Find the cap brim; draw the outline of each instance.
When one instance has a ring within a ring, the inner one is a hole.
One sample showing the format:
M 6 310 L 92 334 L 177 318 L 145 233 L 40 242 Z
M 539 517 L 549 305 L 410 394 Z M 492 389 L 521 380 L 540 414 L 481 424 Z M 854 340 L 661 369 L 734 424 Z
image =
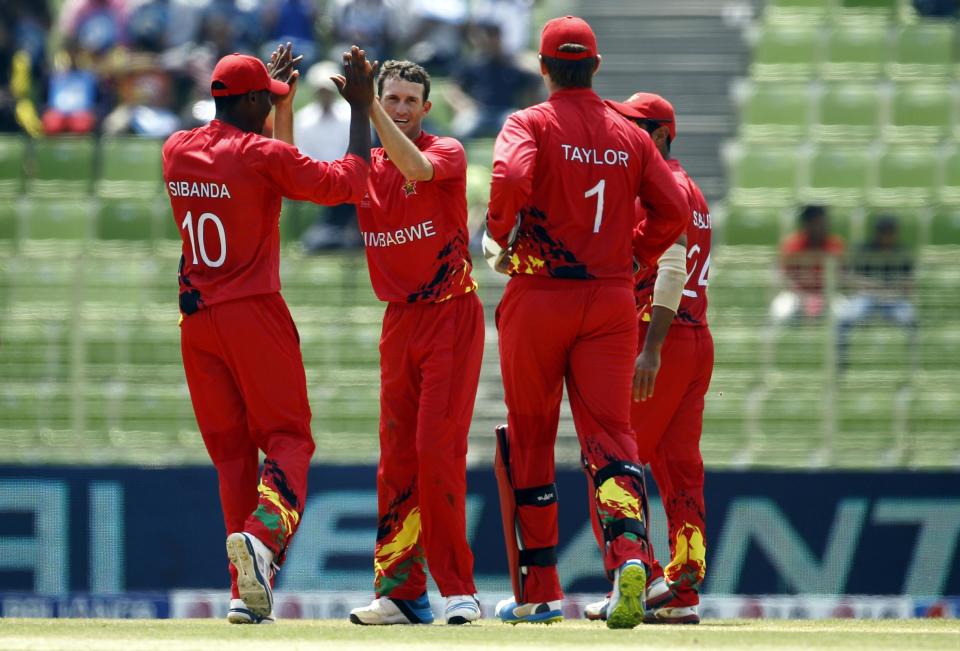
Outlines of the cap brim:
M 608 106 L 624 116 L 633 119 L 645 119 L 645 116 L 635 109 L 624 103 L 608 99 L 604 99 L 604 103 Z
M 271 93 L 276 95 L 283 96 L 287 95 L 291 89 L 288 84 L 275 79 L 271 79 L 268 89 Z

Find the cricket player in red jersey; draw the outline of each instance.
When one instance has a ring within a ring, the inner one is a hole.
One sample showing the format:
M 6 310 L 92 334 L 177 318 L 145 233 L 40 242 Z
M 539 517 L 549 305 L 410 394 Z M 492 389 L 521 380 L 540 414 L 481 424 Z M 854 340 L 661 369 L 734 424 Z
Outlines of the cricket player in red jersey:
M 375 102 L 370 116 L 384 147 L 371 151 L 371 171 L 366 190 L 357 210 L 373 288 L 379 299 L 387 303 L 380 342 L 381 370 L 380 457 L 377 482 L 379 523 L 374 554 L 375 600 L 350 612 L 351 621 L 358 624 L 414 624 L 434 621 L 426 591 L 426 565 L 446 600 L 444 619 L 447 624 L 462 624 L 480 619 L 473 578 L 473 556 L 467 541 L 465 517 L 467 437 L 474 407 L 483 350 L 484 328 L 481 302 L 477 296 L 468 246 L 465 150 L 459 141 L 423 132 L 421 122 L 429 110 L 430 77 L 423 68 L 409 61 L 386 61 L 378 77 L 379 102 Z
M 360 200 L 369 170 L 369 108 L 372 101 L 372 76 L 361 59 L 345 70 L 347 82 L 341 92 L 352 108 L 351 139 L 346 158 L 329 163 L 312 161 L 287 144 L 260 135 L 273 101 L 290 102 L 288 84 L 271 78 L 264 63 L 253 57 L 236 54 L 221 58 L 212 73 L 211 87 L 216 105 L 216 119 L 206 126 L 173 134 L 163 146 L 163 173 L 175 220 L 184 242 L 179 272 L 182 353 L 186 377 L 199 428 L 218 475 L 220 495 L 227 533 L 227 554 L 230 561 L 232 597 L 228 620 L 232 623 L 272 622 L 272 574 L 280 565 L 303 512 L 309 461 L 314 451 L 305 378 L 297 331 L 280 293 L 278 224 L 282 197 L 332 204 Z M 266 454 L 262 475 L 258 475 L 258 450 Z
M 648 135 L 627 122 L 596 95 L 590 84 L 600 62 L 594 32 L 584 20 L 570 16 L 549 21 L 544 28 L 540 45 L 541 71 L 550 94 L 548 101 L 511 115 L 497 138 L 484 247 L 489 262 L 512 275 L 497 311 L 501 363 L 509 425 L 497 429 L 497 472 L 514 597 L 498 604 L 497 613 L 504 623 L 547 622 L 562 620 L 562 592 L 556 567 L 557 497 L 554 482 L 554 448 L 564 381 L 605 537 L 604 566 L 615 585 L 607 625 L 612 628 L 633 628 L 644 618 L 642 599 L 650 557 L 645 545 L 643 480 L 629 418 L 637 324 L 632 284 L 634 257 L 631 242 L 637 219 L 633 204 L 637 196 L 648 206 L 647 233 L 636 248 L 640 265 L 653 265 L 684 229 L 687 217 L 683 193 Z
M 671 561 L 664 569 L 654 560 L 646 589 L 647 622 L 699 624 L 698 592 L 705 575 L 705 515 L 703 463 L 699 445 L 702 429 L 704 399 L 712 374 L 714 350 L 706 315 L 712 227 L 708 206 L 700 190 L 678 161 L 669 155 L 677 133 L 674 107 L 659 95 L 638 92 L 625 101 L 624 113 L 650 135 L 688 199 L 687 226 L 683 244 L 672 247 L 661 257 L 657 268 L 643 270 L 634 278 L 640 333 L 634 381 L 634 398 L 631 420 L 637 439 L 640 462 L 650 464 L 667 516 Z M 607 600 L 588 605 L 585 614 L 592 620 L 606 617 Z M 646 224 L 643 219 L 637 232 L 641 238 Z

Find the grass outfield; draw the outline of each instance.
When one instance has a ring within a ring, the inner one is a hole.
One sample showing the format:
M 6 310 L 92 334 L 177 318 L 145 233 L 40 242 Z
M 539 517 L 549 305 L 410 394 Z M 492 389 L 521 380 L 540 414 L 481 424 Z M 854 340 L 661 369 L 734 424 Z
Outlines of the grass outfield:
M 956 649 L 960 633 L 960 620 L 829 620 L 813 621 L 767 620 L 722 620 L 694 627 L 643 626 L 631 631 L 609 631 L 602 624 L 579 621 L 547 626 L 509 626 L 493 622 L 461 627 L 432 626 L 410 627 L 360 627 L 337 621 L 284 621 L 275 626 L 231 626 L 215 620 L 100 620 L 0 619 L 0 650 L 5 651 L 137 651 L 159 649 L 175 651 L 283 651 L 332 649 L 518 649 L 597 648 L 682 650 L 687 649 Z

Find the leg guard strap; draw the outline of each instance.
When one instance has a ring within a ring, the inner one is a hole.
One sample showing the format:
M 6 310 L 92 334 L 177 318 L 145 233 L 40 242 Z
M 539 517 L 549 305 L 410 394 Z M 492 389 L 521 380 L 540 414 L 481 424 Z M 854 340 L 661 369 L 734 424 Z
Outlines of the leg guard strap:
M 530 548 L 519 550 L 518 562 L 521 567 L 527 567 L 531 566 L 542 567 L 549 567 L 557 565 L 557 558 L 556 547 L 546 547 L 542 548 Z

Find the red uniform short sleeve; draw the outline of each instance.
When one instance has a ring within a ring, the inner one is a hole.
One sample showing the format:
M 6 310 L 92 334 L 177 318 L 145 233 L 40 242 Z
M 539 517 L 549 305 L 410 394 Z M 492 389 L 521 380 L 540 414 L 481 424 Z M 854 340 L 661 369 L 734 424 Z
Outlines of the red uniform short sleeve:
M 462 143 L 452 138 L 438 138 L 422 151 L 423 155 L 429 160 L 433 168 L 433 176 L 432 181 L 441 181 L 451 179 L 457 179 L 465 177 L 467 165 L 466 155 Z
M 642 266 L 651 267 L 655 266 L 663 252 L 672 245 L 686 228 L 689 217 L 688 201 L 685 192 L 677 183 L 672 172 L 657 150 L 652 140 L 647 137 L 643 142 L 645 153 L 643 170 L 638 194 L 646 213 L 646 217 L 642 235 L 638 237 L 636 229 L 633 240 L 635 257 Z
M 297 148 L 276 140 L 261 139 L 248 153 L 258 159 L 253 162 L 262 174 L 275 184 L 282 195 L 295 200 L 303 200 L 326 205 L 334 205 L 346 203 L 359 203 L 365 193 L 369 166 L 361 157 L 349 153 L 344 158 L 329 162 L 317 161 L 301 154 Z
M 516 223 L 516 214 L 528 201 L 532 191 L 532 182 L 537 153 L 537 143 L 535 135 L 519 114 L 513 114 L 507 119 L 495 142 L 490 198 L 488 209 L 487 226 L 492 237 L 502 246 L 506 246 L 508 236 Z

